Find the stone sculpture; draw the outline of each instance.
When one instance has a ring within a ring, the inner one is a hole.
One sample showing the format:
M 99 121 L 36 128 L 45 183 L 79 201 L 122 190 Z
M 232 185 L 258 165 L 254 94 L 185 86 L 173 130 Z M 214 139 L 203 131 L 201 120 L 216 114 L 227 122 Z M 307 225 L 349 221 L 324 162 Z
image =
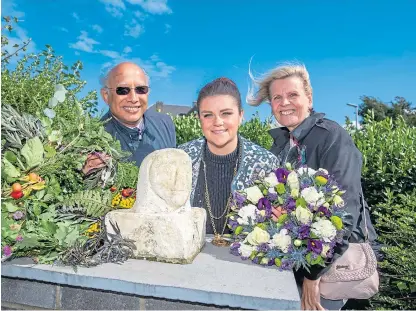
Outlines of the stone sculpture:
M 135 258 L 145 258 L 153 260 L 175 263 L 191 263 L 202 248 L 205 242 L 206 220 L 206 212 L 204 208 L 190 207 L 190 196 L 192 184 L 192 165 L 190 157 L 182 150 L 170 148 L 154 151 L 145 158 L 140 168 L 135 205 L 129 210 L 118 210 L 109 212 L 104 219 L 108 232 L 113 233 L 112 228 L 109 222 L 117 223 L 123 237 L 134 240 L 136 249 L 134 254 Z

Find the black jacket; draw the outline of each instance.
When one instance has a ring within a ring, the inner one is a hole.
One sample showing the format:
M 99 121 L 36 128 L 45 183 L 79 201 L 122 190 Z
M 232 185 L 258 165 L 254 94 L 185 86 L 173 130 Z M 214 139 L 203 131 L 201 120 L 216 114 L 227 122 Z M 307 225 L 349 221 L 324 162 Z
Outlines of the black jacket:
M 362 211 L 363 206 L 362 201 L 361 178 L 362 160 L 362 156 L 347 131 L 335 122 L 324 118 L 324 114 L 314 113 L 303 121 L 299 126 L 295 128 L 291 134 L 296 138 L 300 145 L 306 147 L 306 165 L 316 170 L 320 168 L 326 169 L 334 178 L 340 186 L 340 188 L 346 191 L 344 198 L 346 210 L 351 216 L 347 218 L 348 223 L 346 226 L 348 232 L 344 237 L 344 243 L 336 247 L 334 254 L 334 259 L 339 257 L 348 249 L 348 242 L 360 242 L 364 240 L 363 230 Z M 289 130 L 286 128 L 276 128 L 268 131 L 275 141 L 270 151 L 278 156 L 289 140 Z M 313 267 L 310 273 L 301 270 L 302 274 L 309 279 L 316 279 L 330 268 L 317 267 Z M 286 162 L 295 163 L 299 157 L 297 148 L 292 148 L 287 155 Z M 369 232 L 370 240 L 376 240 L 376 235 L 369 216 L 369 212 L 366 213 L 367 225 Z
M 175 127 L 171 118 L 167 115 L 149 110 L 144 113 L 144 128 L 143 133 L 139 133 L 138 129 L 132 129 L 123 125 L 111 115 L 109 110 L 102 118 L 103 121 L 108 120 L 104 126 L 106 131 L 112 135 L 116 139 L 120 141 L 121 149 L 132 153 L 128 160 L 135 161 L 137 166 L 139 167 L 146 156 L 156 150 L 167 148 L 176 148 L 176 136 Z

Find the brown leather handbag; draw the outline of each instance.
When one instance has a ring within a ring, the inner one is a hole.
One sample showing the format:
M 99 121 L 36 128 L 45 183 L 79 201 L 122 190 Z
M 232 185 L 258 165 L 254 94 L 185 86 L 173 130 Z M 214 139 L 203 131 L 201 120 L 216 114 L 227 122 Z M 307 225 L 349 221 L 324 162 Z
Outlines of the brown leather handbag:
M 330 300 L 351 299 L 368 299 L 378 293 L 379 289 L 379 275 L 377 269 L 377 259 L 369 241 L 369 235 L 367 225 L 364 198 L 362 193 L 363 213 L 363 217 L 365 224 L 365 241 L 362 243 L 350 243 L 346 252 L 332 264 L 331 268 L 321 277 L 320 284 L 320 293 L 322 297 Z

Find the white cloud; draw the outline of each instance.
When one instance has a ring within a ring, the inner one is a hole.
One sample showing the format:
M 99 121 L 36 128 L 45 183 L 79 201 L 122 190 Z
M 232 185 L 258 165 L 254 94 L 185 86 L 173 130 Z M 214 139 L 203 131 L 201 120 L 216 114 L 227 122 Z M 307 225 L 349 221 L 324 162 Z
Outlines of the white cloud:
M 165 24 L 165 34 L 169 33 L 171 28 L 171 25 L 169 24 Z
M 118 17 L 118 18 L 123 16 L 123 12 L 125 9 L 125 5 L 123 1 L 121 0 L 98 0 L 101 2 L 105 4 L 105 8 L 107 12 L 108 12 L 114 17 Z
M 126 0 L 131 4 L 135 5 L 139 5 L 147 12 L 153 14 L 171 14 L 172 10 L 169 8 L 167 4 L 167 0 Z
M 75 43 L 71 43 L 70 42 L 69 47 L 74 49 L 79 50 L 86 52 L 93 53 L 94 51 L 94 45 L 100 44 L 100 43 L 91 38 L 88 37 L 88 33 L 85 31 L 81 31 L 81 35 L 76 39 L 80 39 Z
M 157 54 L 154 54 L 150 57 L 151 61 L 156 62 L 160 60 L 160 59 Z
M 107 50 L 100 50 L 99 53 L 103 55 L 111 58 L 116 59 L 121 57 L 119 53 L 115 51 Z
M 61 27 L 58 29 L 64 32 L 69 32 L 67 28 L 63 27 Z
M 127 46 L 123 49 L 123 53 L 127 54 L 131 52 L 132 52 L 132 51 L 131 47 Z
M 95 24 L 91 26 L 93 30 L 97 32 L 97 33 L 101 33 L 103 32 L 103 28 L 99 25 L 97 24 Z
M 146 16 L 143 12 L 139 11 L 135 11 L 134 14 L 138 19 L 143 20 L 144 20 Z
M 134 18 L 129 26 L 127 23 L 125 26 L 125 31 L 124 35 L 126 36 L 130 36 L 134 38 L 138 38 L 144 31 L 144 28 L 139 24 L 137 22 Z
M 80 19 L 78 15 L 76 12 L 73 12 L 72 15 L 73 18 L 77 20 L 81 20 Z

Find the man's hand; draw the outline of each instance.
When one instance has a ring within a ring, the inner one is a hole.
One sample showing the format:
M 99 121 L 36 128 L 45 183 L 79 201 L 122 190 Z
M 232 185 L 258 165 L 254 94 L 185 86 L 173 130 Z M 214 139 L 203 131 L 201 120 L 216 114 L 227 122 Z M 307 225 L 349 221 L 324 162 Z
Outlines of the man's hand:
M 301 306 L 302 310 L 325 310 L 320 303 L 320 292 L 319 287 L 320 279 L 314 280 L 310 280 L 306 278 L 304 278 L 302 289 L 302 293 Z
M 272 207 L 272 218 L 276 223 L 278 219 L 282 214 L 286 214 L 287 212 L 286 210 L 279 206 L 275 207 Z
M 106 165 L 106 161 L 111 158 L 110 156 L 105 154 L 101 154 L 97 152 L 92 152 L 94 153 L 88 154 L 88 155 L 85 163 L 82 169 L 82 171 L 86 176 L 92 170 L 104 167 Z

